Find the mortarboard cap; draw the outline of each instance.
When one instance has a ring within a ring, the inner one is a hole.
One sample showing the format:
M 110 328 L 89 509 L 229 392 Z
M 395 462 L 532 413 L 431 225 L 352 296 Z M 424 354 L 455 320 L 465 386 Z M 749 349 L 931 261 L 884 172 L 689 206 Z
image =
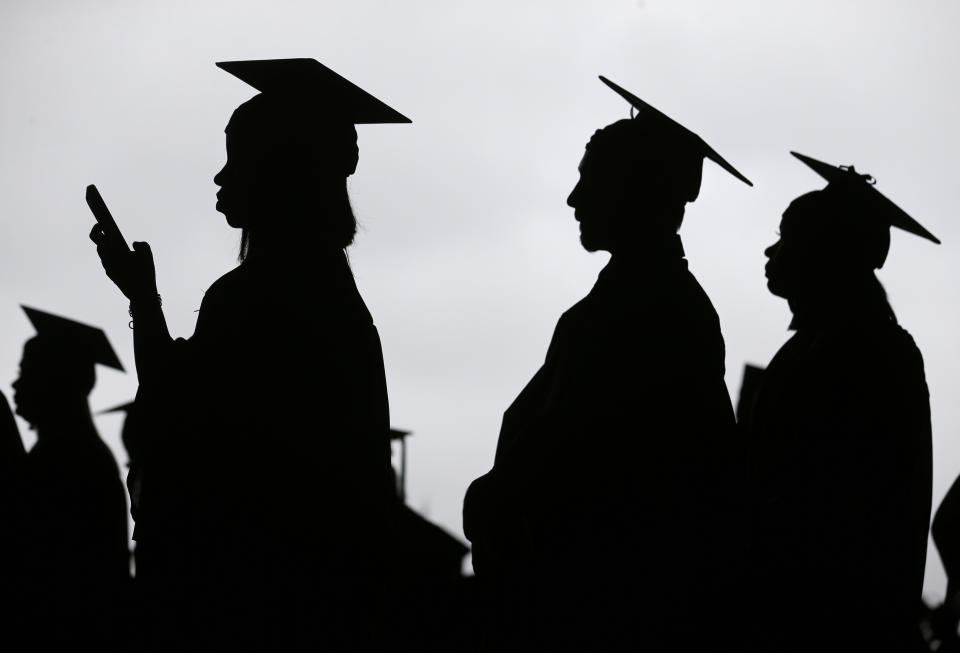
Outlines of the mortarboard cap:
M 102 329 L 97 328 L 26 306 L 21 306 L 37 333 L 37 338 L 43 342 L 53 344 L 71 355 L 74 360 L 87 360 L 92 364 L 99 364 L 119 370 L 125 371 L 120 361 Z
M 936 243 L 940 245 L 941 241 L 876 189 L 874 177 L 858 173 L 853 166 L 836 166 L 822 162 L 811 157 L 791 151 L 792 155 L 808 166 L 828 182 L 827 189 L 835 189 L 853 196 L 854 201 L 861 204 L 870 218 L 883 220 L 888 226 L 893 226 Z
M 699 155 L 701 162 L 704 157 L 712 160 L 732 175 L 748 185 L 753 186 L 752 182 L 737 170 L 722 157 L 699 136 L 667 116 L 652 106 L 608 79 L 601 75 L 600 80 L 629 103 L 637 112 L 635 119 L 656 124 L 661 131 L 673 134 L 669 138 L 687 150 Z
M 319 113 L 337 117 L 350 124 L 395 123 L 411 123 L 411 120 L 322 64 L 311 58 L 294 58 L 290 59 L 278 59 L 216 62 L 217 66 L 253 87 L 265 95 L 281 97 L 287 102 L 294 103 L 300 102 L 309 105 Z

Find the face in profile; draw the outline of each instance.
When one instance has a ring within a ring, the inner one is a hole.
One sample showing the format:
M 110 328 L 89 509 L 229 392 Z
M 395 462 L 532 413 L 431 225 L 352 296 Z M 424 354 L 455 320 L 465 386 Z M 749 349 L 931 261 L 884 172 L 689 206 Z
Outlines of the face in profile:
M 574 209 L 574 216 L 579 225 L 581 245 L 588 251 L 613 251 L 623 239 L 621 222 L 624 218 L 626 199 L 622 183 L 616 183 L 616 178 L 601 166 L 602 162 L 597 154 L 587 151 L 578 168 L 580 174 L 579 179 L 567 199 L 567 205 Z M 639 216 L 631 215 L 630 219 L 639 219 Z
M 228 224 L 234 228 L 249 228 L 254 217 L 264 211 L 267 203 L 270 172 L 264 164 L 265 158 L 241 138 L 227 132 L 226 140 L 227 160 L 223 167 L 214 177 L 214 181 L 220 188 L 217 193 L 216 210 L 224 214 Z
M 66 405 L 87 398 L 96 380 L 92 362 L 79 360 L 57 347 L 52 347 L 35 336 L 25 344 L 19 370 L 19 377 L 12 383 L 15 412 L 33 426 L 37 426 L 47 417 L 58 414 Z
M 771 293 L 779 297 L 788 298 L 790 286 L 789 279 L 791 268 L 792 248 L 790 244 L 789 236 L 784 235 L 790 233 L 789 228 L 784 225 L 786 221 L 786 213 L 780 223 L 780 229 L 777 233 L 779 239 L 763 251 L 768 260 L 765 266 L 765 276 L 767 280 L 767 286 Z
M 279 224 L 283 217 L 315 211 L 318 198 L 336 188 L 343 192 L 345 176 L 330 173 L 329 166 L 324 163 L 327 152 L 320 146 L 311 154 L 297 145 L 281 142 L 264 141 L 251 134 L 226 132 L 227 161 L 213 179 L 220 188 L 217 193 L 216 210 L 224 214 L 228 224 L 234 228 L 249 229 L 257 226 L 256 221 L 266 219 L 271 224 Z
M 778 234 L 779 239 L 765 250 L 768 261 L 765 266 L 765 274 L 768 288 L 772 294 L 787 299 L 795 299 L 804 295 L 811 295 L 824 290 L 824 284 L 828 284 L 843 272 L 839 262 L 836 238 L 827 228 L 828 217 L 822 214 L 820 207 L 810 199 L 813 194 L 795 199 L 783 213 Z
M 21 360 L 18 378 L 12 383 L 15 412 L 33 426 L 45 411 L 46 405 L 44 389 L 50 380 L 46 378 L 43 372 L 43 367 L 35 340 L 26 342 Z

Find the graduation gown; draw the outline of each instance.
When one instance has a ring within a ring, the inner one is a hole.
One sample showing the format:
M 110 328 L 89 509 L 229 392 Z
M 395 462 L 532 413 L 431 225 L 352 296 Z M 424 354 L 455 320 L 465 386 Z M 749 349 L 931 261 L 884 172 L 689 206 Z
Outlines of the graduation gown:
M 217 281 L 205 295 L 193 337 L 172 343 L 162 375 L 141 385 L 136 411 L 144 426 L 142 493 L 137 526 L 138 560 L 153 583 L 161 640 L 172 628 L 198 647 L 262 649 L 297 646 L 344 650 L 354 647 L 353 638 L 373 637 L 377 627 L 372 588 L 383 569 L 382 553 L 388 510 L 395 498 L 390 465 L 388 404 L 379 336 L 342 254 L 309 264 L 266 264 L 250 259 Z M 364 610 L 365 628 L 358 633 L 358 620 Z
M 734 414 L 724 382 L 724 344 L 716 311 L 689 270 L 679 238 L 630 262 L 613 257 L 589 294 L 560 317 L 544 364 L 504 414 L 493 470 L 470 485 L 464 507 L 465 532 L 473 543 L 476 574 L 493 588 L 498 638 L 490 647 L 539 650 L 568 645 L 577 650 L 676 649 L 676 631 L 683 639 L 699 637 L 701 617 L 691 617 L 696 605 L 716 597 L 723 539 L 731 538 L 724 523 Z
M 77 647 L 107 651 L 121 650 L 124 625 L 121 611 L 125 606 L 129 577 L 129 558 L 126 496 L 117 465 L 112 454 L 90 423 L 77 425 L 75 432 L 44 435 L 25 456 L 16 484 L 16 515 L 14 532 L 9 533 L 19 544 L 19 562 L 15 577 L 21 583 L 14 602 L 24 611 L 24 621 L 15 620 L 10 626 L 25 627 L 28 646 L 40 651 Z
M 763 651 L 838 650 L 907 651 L 916 642 L 917 614 L 922 588 L 931 497 L 931 431 L 928 394 L 921 355 L 912 339 L 882 307 L 870 306 L 866 300 L 835 307 L 829 315 L 796 317 L 796 332 L 771 361 L 756 399 L 750 430 L 754 527 L 752 561 L 759 629 L 758 648 Z

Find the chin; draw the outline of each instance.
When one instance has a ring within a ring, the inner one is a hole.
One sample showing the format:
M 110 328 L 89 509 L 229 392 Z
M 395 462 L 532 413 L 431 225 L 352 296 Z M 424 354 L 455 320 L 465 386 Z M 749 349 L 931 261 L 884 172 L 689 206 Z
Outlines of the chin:
M 786 295 L 784 289 L 778 285 L 775 281 L 768 278 L 766 285 L 769 291 L 774 295 L 782 298 L 786 298 Z
M 581 231 L 579 240 L 582 246 L 585 250 L 591 253 L 602 250 L 607 250 L 607 247 L 603 244 L 602 239 L 597 237 L 597 234 L 589 229 L 584 229 L 581 225 Z
M 227 223 L 231 228 L 241 229 L 244 228 L 244 221 L 237 216 L 229 213 L 223 212 Z
M 581 234 L 580 240 L 582 247 L 588 252 L 595 252 L 600 250 L 601 248 L 598 244 L 592 241 L 589 237 L 585 237 Z

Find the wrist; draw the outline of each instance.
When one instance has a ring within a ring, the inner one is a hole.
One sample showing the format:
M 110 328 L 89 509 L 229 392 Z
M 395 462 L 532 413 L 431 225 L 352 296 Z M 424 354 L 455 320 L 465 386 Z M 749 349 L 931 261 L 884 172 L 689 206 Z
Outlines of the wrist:
M 128 313 L 131 319 L 128 325 L 133 330 L 136 318 L 136 314 L 142 314 L 147 311 L 159 310 L 162 305 L 162 299 L 160 293 L 153 293 L 151 294 L 142 294 L 131 298 Z
M 155 288 L 151 290 L 139 291 L 129 297 L 131 307 L 137 307 L 155 305 L 162 305 L 162 301 L 161 296 Z

